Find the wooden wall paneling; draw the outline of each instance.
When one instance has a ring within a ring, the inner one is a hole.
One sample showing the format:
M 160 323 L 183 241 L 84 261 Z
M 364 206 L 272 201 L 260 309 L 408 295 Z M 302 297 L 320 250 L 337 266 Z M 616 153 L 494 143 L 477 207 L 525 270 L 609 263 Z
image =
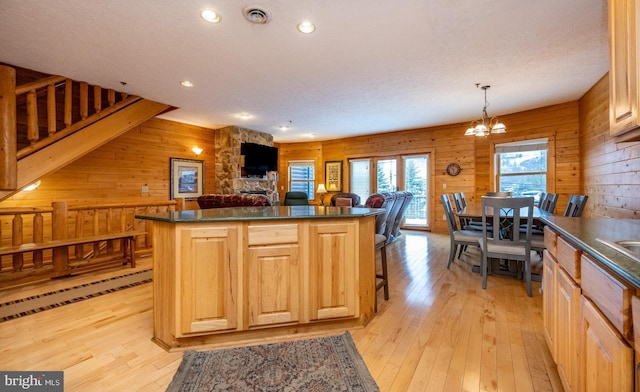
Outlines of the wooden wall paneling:
M 213 141 L 215 130 L 158 119 L 152 119 L 135 128 L 52 174 L 45 176 L 40 187 L 33 192 L 20 192 L 2 203 L 2 207 L 29 206 L 49 206 L 53 200 L 64 200 L 71 204 L 131 202 L 142 199 L 167 200 L 169 196 L 169 157 L 205 160 L 205 192 L 214 192 L 215 167 L 213 158 L 215 154 Z M 200 156 L 195 156 L 191 149 L 195 144 L 204 149 Z M 149 192 L 141 192 L 143 184 L 149 187 Z M 197 208 L 194 202 L 188 203 L 187 208 Z
M 590 197 L 582 216 L 638 219 L 640 215 L 640 184 L 637 173 L 640 169 L 640 142 L 615 143 L 610 136 L 609 121 L 609 83 L 607 74 L 596 83 L 580 100 L 580 113 L 581 145 L 580 154 L 582 165 L 583 191 Z

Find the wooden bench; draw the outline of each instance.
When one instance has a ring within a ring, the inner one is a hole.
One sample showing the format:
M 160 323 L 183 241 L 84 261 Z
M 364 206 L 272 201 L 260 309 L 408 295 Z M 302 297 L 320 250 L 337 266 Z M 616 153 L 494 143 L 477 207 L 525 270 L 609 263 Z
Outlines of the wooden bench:
M 13 255 L 13 271 L 3 273 L 0 279 L 0 283 L 18 283 L 18 284 L 43 278 L 57 277 L 71 274 L 75 270 L 69 267 L 69 246 L 81 246 L 76 249 L 76 259 L 83 259 L 81 245 L 94 244 L 94 252 L 99 253 L 99 244 L 106 241 L 108 248 L 113 246 L 111 241 L 122 240 L 121 250 L 123 256 L 116 259 L 120 261 L 125 260 L 122 264 L 130 263 L 132 268 L 135 267 L 136 237 L 147 233 L 143 232 L 123 232 L 59 240 L 53 240 L 36 243 L 26 243 L 12 246 L 0 247 L 0 256 Z M 43 269 L 42 251 L 52 249 L 52 270 Z M 28 271 L 22 271 L 24 253 L 33 252 L 33 269 Z M 112 254 L 112 249 L 107 253 Z

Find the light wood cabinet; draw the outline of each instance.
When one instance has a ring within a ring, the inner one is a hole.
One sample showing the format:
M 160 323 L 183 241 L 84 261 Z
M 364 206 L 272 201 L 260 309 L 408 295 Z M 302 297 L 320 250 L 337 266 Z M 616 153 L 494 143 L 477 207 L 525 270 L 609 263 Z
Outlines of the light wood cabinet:
M 245 313 L 247 317 L 247 326 L 252 327 L 291 323 L 300 321 L 301 296 L 300 291 L 302 278 L 300 265 L 299 224 L 265 224 L 248 225 L 247 232 L 247 240 L 248 248 L 245 272 L 246 276 L 245 285 L 245 290 L 247 298 Z
M 166 348 L 236 345 L 259 341 L 275 341 L 283 337 L 299 336 L 366 325 L 372 317 L 375 298 L 375 246 L 374 241 L 375 215 L 350 218 L 290 219 L 194 223 L 154 222 L 152 229 L 154 244 L 154 341 Z
M 544 284 L 543 301 L 543 322 L 546 340 L 555 362 L 565 391 L 629 391 L 634 389 L 634 351 L 626 341 L 632 341 L 631 305 L 634 289 L 611 272 L 606 270 L 562 236 L 557 237 L 556 259 L 549 250 L 545 251 L 543 261 L 543 280 Z M 548 235 L 556 235 L 550 231 L 545 233 L 545 240 Z
M 558 264 L 553 255 L 546 249 L 543 253 L 543 292 L 542 297 L 543 313 L 543 327 L 546 341 L 551 353 L 553 359 L 557 362 L 557 339 L 556 341 L 557 330 L 556 313 L 557 315 L 556 296 L 556 292 Z
M 640 92 L 638 74 L 638 49 L 637 12 L 638 0 L 609 0 L 608 4 L 609 20 L 610 62 L 609 73 L 610 95 L 610 132 L 616 141 L 623 141 L 640 140 L 640 127 L 638 115 Z
M 248 278 L 246 287 L 247 297 L 247 306 L 248 326 L 251 327 L 296 322 L 300 320 L 300 271 L 299 248 L 296 244 L 254 248 L 250 248 L 248 252 L 247 269 Z
M 594 304 L 586 298 L 582 297 L 581 313 L 582 317 L 581 328 L 581 347 L 580 352 L 582 376 L 582 390 L 587 392 L 614 391 L 618 392 L 633 391 L 634 383 L 633 350 L 616 330 L 598 310 Z
M 180 230 L 181 244 L 181 262 L 178 268 L 180 273 L 177 282 L 179 286 L 179 307 L 177 312 L 179 325 L 175 336 L 186 336 L 193 333 L 197 333 L 235 329 L 238 325 L 238 261 L 239 255 L 238 226 L 218 226 L 216 227 L 193 227 Z
M 351 223 L 326 223 L 311 223 L 309 230 L 309 274 L 310 311 L 312 320 L 318 320 L 354 316 L 358 311 L 358 290 L 355 265 L 352 260 L 356 259 L 356 248 L 350 244 L 356 243 L 355 225 Z
M 556 361 L 557 367 L 565 392 L 575 391 L 579 391 L 579 375 L 578 371 L 579 365 L 579 359 L 577 355 L 579 341 L 580 309 L 581 289 L 563 269 L 559 268 L 557 275 L 557 290 L 556 294 L 557 298 L 556 323 L 557 328 L 556 341 Z

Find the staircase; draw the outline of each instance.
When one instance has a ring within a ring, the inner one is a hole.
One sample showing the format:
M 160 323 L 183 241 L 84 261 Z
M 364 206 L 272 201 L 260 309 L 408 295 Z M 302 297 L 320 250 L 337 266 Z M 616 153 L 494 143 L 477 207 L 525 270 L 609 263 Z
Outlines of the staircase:
M 58 76 L 46 75 L 0 64 L 0 202 L 46 175 L 56 171 L 151 118 L 174 108 L 170 106 L 127 94 Z

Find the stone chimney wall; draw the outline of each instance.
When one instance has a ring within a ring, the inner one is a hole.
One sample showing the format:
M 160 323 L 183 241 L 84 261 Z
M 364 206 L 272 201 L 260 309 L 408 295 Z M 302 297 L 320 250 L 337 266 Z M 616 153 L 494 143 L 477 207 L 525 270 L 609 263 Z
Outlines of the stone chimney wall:
M 215 185 L 216 193 L 227 194 L 246 192 L 265 192 L 272 200 L 277 199 L 277 173 L 273 172 L 269 172 L 265 178 L 241 178 L 241 168 L 242 164 L 240 152 L 242 143 L 246 142 L 259 144 L 269 146 L 273 146 L 273 136 L 269 134 L 235 126 L 230 126 L 219 129 L 215 131 L 215 174 L 216 172 Z

